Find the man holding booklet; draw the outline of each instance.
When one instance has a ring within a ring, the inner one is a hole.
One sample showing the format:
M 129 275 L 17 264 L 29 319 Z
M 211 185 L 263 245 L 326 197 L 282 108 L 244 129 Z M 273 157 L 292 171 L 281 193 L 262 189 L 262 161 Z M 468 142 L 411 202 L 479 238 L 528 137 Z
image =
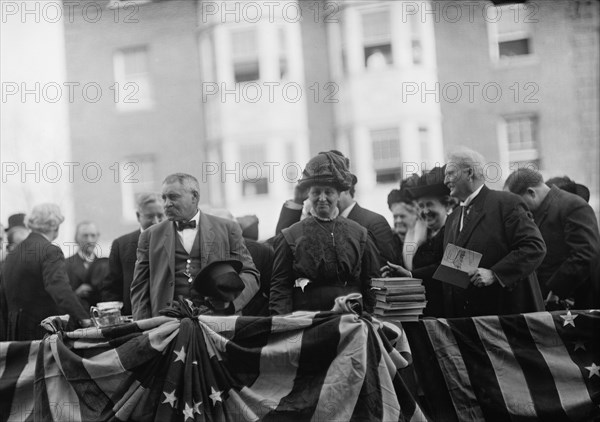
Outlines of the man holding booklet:
M 477 152 L 464 148 L 449 154 L 444 182 L 450 190 L 450 194 L 461 201 L 460 206 L 447 219 L 444 236 L 445 255 L 442 264 L 434 277 L 443 281 L 445 317 L 467 317 L 485 315 L 495 315 L 543 311 L 544 304 L 535 273 L 546 253 L 545 243 L 524 202 L 519 196 L 506 192 L 491 190 L 485 186 L 484 170 L 485 166 L 484 158 Z

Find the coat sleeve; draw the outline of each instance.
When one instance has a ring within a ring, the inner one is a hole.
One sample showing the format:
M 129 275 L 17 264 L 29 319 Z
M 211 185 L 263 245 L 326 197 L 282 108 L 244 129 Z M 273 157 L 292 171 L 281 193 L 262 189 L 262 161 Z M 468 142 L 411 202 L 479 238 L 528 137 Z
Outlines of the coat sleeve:
M 371 279 L 381 276 L 379 271 L 380 265 L 379 257 L 377 254 L 377 250 L 373 242 L 368 235 L 366 238 L 365 246 L 362 258 L 361 273 L 361 291 L 363 298 L 363 304 L 365 311 L 372 313 L 375 305 L 375 295 L 371 287 Z
M 511 289 L 521 280 L 526 278 L 534 272 L 544 259 L 546 252 L 546 247 L 540 232 L 524 202 L 520 200 L 501 205 L 506 207 L 503 213 L 504 232 L 509 252 L 490 268 L 505 288 Z
M 292 250 L 283 235 L 279 234 L 275 239 L 275 243 L 273 265 L 272 276 L 270 290 L 269 308 L 271 315 L 281 315 L 291 313 L 293 309 L 292 302 L 293 282 L 294 284 L 293 266 L 294 256 Z
M 280 234 L 282 230 L 291 226 L 301 220 L 302 212 L 302 208 L 298 209 L 293 209 L 289 207 L 284 204 L 281 209 L 279 219 L 277 223 L 276 230 L 276 235 Z
M 150 231 L 147 230 L 141 233 L 138 243 L 137 254 L 133 280 L 131 286 L 131 296 L 132 314 L 135 320 L 140 320 L 152 317 L 152 312 L 150 300 L 150 292 L 149 281 L 150 277 L 149 258 Z
M 234 259 L 241 261 L 243 265 L 239 275 L 245 285 L 244 289 L 240 294 L 233 302 L 234 308 L 236 313 L 241 311 L 244 306 L 247 305 L 254 296 L 259 291 L 260 279 L 260 275 L 244 242 L 241 229 L 238 224 L 232 223 L 229 227 L 229 234 L 230 256 Z
M 391 228 L 386 219 L 382 216 L 377 215 L 376 219 L 372 225 L 370 225 L 368 232 L 370 237 L 379 253 L 380 263 L 382 267 L 384 265 L 389 261 L 393 263 L 400 263 L 400 250 L 396 249 L 395 246 L 394 235 Z
M 117 240 L 114 240 L 112 244 L 109 256 L 109 272 L 106 278 L 103 280 L 100 291 L 100 301 L 123 301 L 123 273 L 121 263 L 119 247 Z
M 565 241 L 569 250 L 569 254 L 562 264 L 547 282 L 548 289 L 558 296 L 563 298 L 567 297 L 579 284 L 584 282 L 589 279 L 593 261 L 598 255 L 600 244 L 597 221 L 592 208 L 586 203 L 577 204 L 567 216 L 564 226 L 564 231 Z
M 89 314 L 84 308 L 75 294 L 72 289 L 67 275 L 64 256 L 60 248 L 54 245 L 50 245 L 46 248 L 42 263 L 42 275 L 45 290 L 52 298 L 59 308 L 70 314 L 74 318 L 78 321 L 89 318 Z

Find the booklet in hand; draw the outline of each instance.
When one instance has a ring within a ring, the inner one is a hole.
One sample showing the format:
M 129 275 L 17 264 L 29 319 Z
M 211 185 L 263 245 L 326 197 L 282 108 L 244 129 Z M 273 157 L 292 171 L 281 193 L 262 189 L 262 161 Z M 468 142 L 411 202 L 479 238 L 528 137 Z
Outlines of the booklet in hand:
M 442 261 L 433 276 L 434 279 L 454 285 L 461 288 L 467 288 L 470 283 L 470 278 L 469 273 L 477 269 L 483 254 L 474 251 L 459 247 L 453 244 L 448 244 L 444 253 Z

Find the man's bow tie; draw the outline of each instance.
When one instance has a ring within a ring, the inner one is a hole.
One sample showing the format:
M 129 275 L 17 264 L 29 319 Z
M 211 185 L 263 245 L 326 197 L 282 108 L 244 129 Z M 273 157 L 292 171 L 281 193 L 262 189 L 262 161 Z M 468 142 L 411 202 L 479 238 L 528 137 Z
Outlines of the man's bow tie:
M 178 221 L 176 222 L 178 231 L 182 231 L 187 228 L 191 229 L 195 229 L 196 227 L 196 220 L 191 220 L 187 222 Z

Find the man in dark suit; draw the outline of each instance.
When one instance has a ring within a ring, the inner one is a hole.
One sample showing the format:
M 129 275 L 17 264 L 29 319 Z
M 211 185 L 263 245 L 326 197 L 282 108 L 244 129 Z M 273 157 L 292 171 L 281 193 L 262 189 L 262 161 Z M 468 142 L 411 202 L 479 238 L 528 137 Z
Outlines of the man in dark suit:
M 518 169 L 510 175 L 505 184 L 505 189 L 522 197 L 533 214 L 535 222 L 538 226 L 546 244 L 547 252 L 545 259 L 537 270 L 537 275 L 547 307 L 552 308 L 559 300 L 573 300 L 575 309 L 588 309 L 600 306 L 598 295 L 598 280 L 591 280 L 593 265 L 599 257 L 600 237 L 597 221 L 593 210 L 585 200 L 554 185 L 550 187 L 545 184 L 540 173 L 531 169 Z
M 130 290 L 135 267 L 137 246 L 141 232 L 158 223 L 164 221 L 164 212 L 161 198 L 159 194 L 153 193 L 145 193 L 138 196 L 136 215 L 140 228 L 130 233 L 124 235 L 114 240 L 111 249 L 109 257 L 109 273 L 103 282 L 100 293 L 100 301 L 123 301 L 122 315 L 130 315 L 132 311 L 131 305 Z
M 66 259 L 66 267 L 71 286 L 75 293 L 79 298 L 84 308 L 89 309 L 90 305 L 95 305 L 97 301 L 101 280 L 97 280 L 93 285 L 87 279 L 87 273 L 90 266 L 97 257 L 95 251 L 97 246 L 97 242 L 100 234 L 95 224 L 90 221 L 82 221 L 76 227 L 75 241 L 77 245 L 77 252 Z
M 338 204 L 340 211 L 340 215 L 356 222 L 367 229 L 369 236 L 377 248 L 377 250 L 381 265 L 385 265 L 388 261 L 395 263 L 400 262 L 400 251 L 396 248 L 397 244 L 394 238 L 393 232 L 386 218 L 379 214 L 360 206 L 354 198 L 355 188 L 357 181 L 356 176 L 352 175 L 352 187 L 347 191 L 340 193 L 340 198 Z
M 242 262 L 243 266 L 239 274 L 245 286 L 243 291 L 231 302 L 222 302 L 213 298 L 207 298 L 217 313 L 231 314 L 240 312 L 259 289 L 259 274 L 242 239 L 240 226 L 235 222 L 202 213 L 198 208 L 200 187 L 196 178 L 188 174 L 178 173 L 169 176 L 163 181 L 162 194 L 165 214 L 168 220 L 151 227 L 140 235 L 133 281 L 131 287 L 131 300 L 134 319 L 141 319 L 159 315 L 159 311 L 166 307 L 168 303 L 180 296 L 195 299 L 191 286 L 196 275 L 209 264 L 215 261 L 235 259 Z
M 381 266 L 385 265 L 389 261 L 395 263 L 400 263 L 400 250 L 397 249 L 398 243 L 395 239 L 391 228 L 385 217 L 370 210 L 361 207 L 354 198 L 355 190 L 357 179 L 355 175 L 352 175 L 352 187 L 347 191 L 341 193 L 338 205 L 340 215 L 356 222 L 367 229 L 369 236 L 376 247 Z M 276 234 L 281 233 L 281 230 L 288 227 L 301 220 L 303 204 L 308 195 L 301 187 L 295 187 L 294 199 L 286 202 L 281 210 L 279 220 L 276 229 Z M 332 152 L 343 157 L 347 168 L 349 168 L 349 159 L 343 156 L 341 152 L 333 150 Z
M 471 275 L 471 284 L 464 290 L 444 282 L 444 309 L 446 317 L 466 317 L 484 315 L 496 315 L 539 311 L 544 309 L 542 297 L 535 273 L 536 268 L 540 265 L 545 255 L 546 249 L 543 239 L 524 202 L 520 197 L 511 193 L 491 190 L 484 185 L 484 158 L 477 152 L 464 148 L 450 154 L 446 169 L 444 182 L 450 190 L 450 194 L 461 201 L 461 205 L 447 219 L 444 237 L 444 248 L 450 243 L 483 254 L 479 266 Z
M 72 290 L 66 273 L 64 256 L 60 248 L 50 242 L 57 238 L 60 224 L 65 220 L 56 204 L 44 204 L 34 207 L 26 223 L 32 231 L 26 239 L 18 245 L 6 258 L 1 281 L 5 298 L 7 315 L 6 340 L 14 341 L 40 339 L 44 336 L 45 332 L 39 324 L 46 317 L 68 313 L 71 317 L 70 329 L 79 326 L 91 326 L 91 321 L 87 313 Z

